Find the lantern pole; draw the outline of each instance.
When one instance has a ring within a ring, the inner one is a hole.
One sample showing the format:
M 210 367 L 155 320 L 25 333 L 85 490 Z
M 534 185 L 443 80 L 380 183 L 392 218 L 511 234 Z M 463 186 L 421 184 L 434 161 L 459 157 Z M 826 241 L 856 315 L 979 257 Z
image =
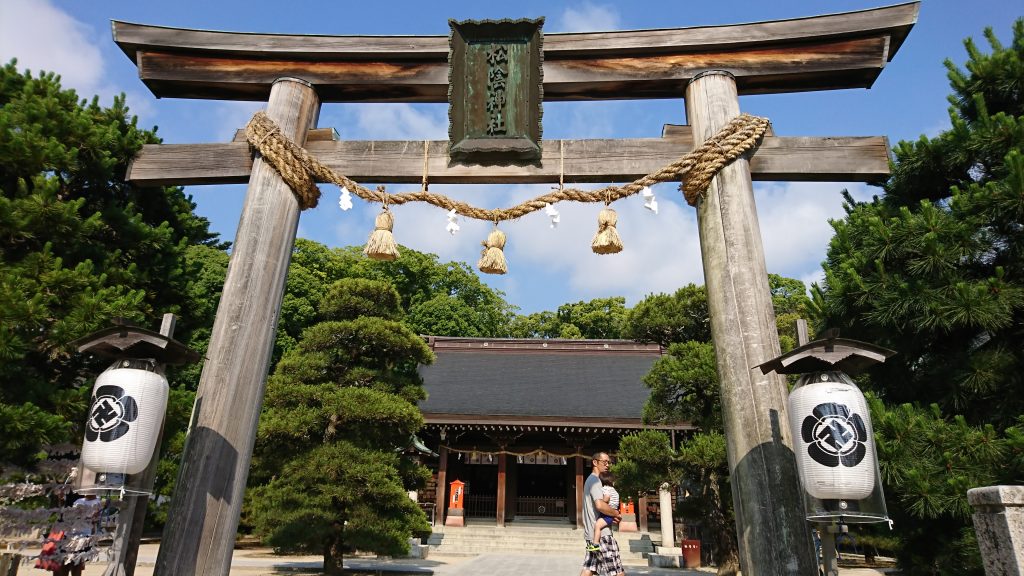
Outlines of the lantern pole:
M 125 496 L 125 505 L 119 513 L 119 519 L 112 545 L 114 555 L 102 576 L 134 576 L 145 518 L 147 512 L 149 494 L 133 494 Z M 141 489 L 151 491 L 154 484 L 166 419 L 166 415 L 158 434 L 153 456 L 146 470 L 142 472 Z M 172 338 L 176 325 L 176 316 L 167 312 L 163 317 L 160 330 L 161 335 Z
M 821 535 L 822 557 L 825 576 L 838 576 L 838 569 L 836 543 L 836 534 L 848 532 L 848 527 L 844 524 L 840 523 L 827 526 Z

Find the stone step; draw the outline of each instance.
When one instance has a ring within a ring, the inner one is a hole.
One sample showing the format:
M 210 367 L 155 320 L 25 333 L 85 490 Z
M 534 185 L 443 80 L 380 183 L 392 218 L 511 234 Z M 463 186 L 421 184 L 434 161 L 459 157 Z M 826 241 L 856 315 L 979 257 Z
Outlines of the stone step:
M 431 535 L 427 543 L 431 554 L 442 556 L 471 556 L 487 553 L 520 553 L 524 551 L 539 555 L 583 553 L 583 543 L 582 532 L 571 527 L 559 525 L 552 526 L 520 524 L 515 526 L 509 525 L 503 528 L 487 526 L 448 527 Z M 623 561 L 630 564 L 646 564 L 646 556 L 654 551 L 654 545 L 649 535 L 637 532 L 617 532 L 616 537 L 619 543 Z

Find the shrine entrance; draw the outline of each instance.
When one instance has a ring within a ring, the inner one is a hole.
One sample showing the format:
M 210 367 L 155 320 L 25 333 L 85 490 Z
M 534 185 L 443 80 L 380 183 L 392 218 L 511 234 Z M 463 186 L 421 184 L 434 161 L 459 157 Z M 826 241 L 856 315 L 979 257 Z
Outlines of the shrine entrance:
M 502 223 L 565 201 L 605 203 L 592 247 L 600 255 L 621 251 L 611 202 L 635 194 L 648 194 L 653 183 L 682 179 L 687 201 L 696 209 L 712 333 L 717 362 L 743 574 L 809 574 L 815 563 L 788 430 L 783 377 L 753 369 L 780 354 L 751 180 L 851 182 L 884 180 L 888 175 L 889 147 L 885 137 L 780 137 L 768 130 L 767 120 L 740 115 L 739 95 L 870 87 L 901 46 L 916 21 L 919 2 L 851 13 L 739 25 L 640 31 L 544 34 L 540 22 L 523 20 L 452 23 L 451 35 L 415 37 L 317 36 L 222 33 L 113 22 L 113 36 L 155 96 L 266 101 L 266 112 L 256 115 L 244 140 L 221 144 L 146 145 L 130 167 L 127 179 L 138 185 L 250 183 L 197 394 L 177 492 L 173 498 L 155 570 L 156 574 L 228 574 L 286 277 L 301 210 L 317 204 L 316 180 L 340 183 L 353 194 L 384 206 L 367 251 L 377 257 L 394 257 L 389 205 L 427 201 L 455 215 Z M 540 120 L 543 100 L 682 98 L 689 126 L 667 129 L 661 138 L 541 141 Z M 356 142 L 336 140 L 334 130 L 316 130 L 321 102 L 384 102 L 450 102 L 450 142 Z M 484 210 L 428 192 L 428 183 L 552 183 L 558 190 L 509 209 Z M 487 239 L 479 268 L 488 273 L 503 273 L 505 234 L 497 229 Z M 422 183 L 422 193 L 395 196 L 359 183 Z M 595 191 L 566 188 L 564 182 L 627 182 Z
M 516 464 L 514 486 L 516 487 L 515 512 L 513 520 L 523 518 L 559 518 L 569 521 L 569 487 L 572 482 L 572 470 L 568 463 L 561 463 L 565 460 L 559 457 L 554 463 L 536 463 L 527 461 Z

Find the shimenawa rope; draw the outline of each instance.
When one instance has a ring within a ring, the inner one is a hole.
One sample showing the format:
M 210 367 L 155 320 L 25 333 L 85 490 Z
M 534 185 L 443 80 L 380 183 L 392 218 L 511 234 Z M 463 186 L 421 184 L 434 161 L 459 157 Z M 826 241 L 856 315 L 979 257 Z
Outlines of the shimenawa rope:
M 742 114 L 732 120 L 719 132 L 692 151 L 657 171 L 622 186 L 609 186 L 596 190 L 584 190 L 562 187 L 513 207 L 500 209 L 484 209 L 428 191 L 425 185 L 421 191 L 386 195 L 387 205 L 399 205 L 409 202 L 426 202 L 469 218 L 491 221 L 502 221 L 518 218 L 560 201 L 593 202 L 609 203 L 637 193 L 646 186 L 686 177 L 682 187 L 687 203 L 694 205 L 720 169 L 755 146 L 768 128 L 769 119 Z M 370 190 L 331 169 L 280 133 L 275 124 L 263 111 L 257 111 L 246 128 L 247 139 L 294 190 L 303 209 L 316 206 L 320 194 L 315 182 L 330 182 L 346 188 L 366 201 L 379 202 L 386 197 L 382 192 Z
M 621 240 L 615 227 L 617 216 L 610 206 L 611 202 L 636 194 L 646 187 L 669 180 L 684 179 L 681 188 L 688 203 L 695 206 L 719 170 L 757 145 L 769 126 L 768 119 L 745 114 L 738 116 L 694 150 L 657 171 L 622 186 L 611 185 L 594 191 L 564 187 L 564 149 L 560 147 L 560 167 L 559 188 L 510 208 L 484 209 L 428 191 L 428 142 L 424 141 L 424 165 L 421 191 L 389 195 L 381 185 L 374 192 L 328 167 L 282 134 L 277 126 L 263 111 L 255 113 L 246 128 L 247 140 L 279 173 L 295 194 L 301 209 L 316 207 L 320 194 L 316 182 L 331 182 L 350 191 L 366 201 L 383 203 L 382 213 L 378 215 L 375 229 L 364 251 L 372 259 L 393 260 L 399 256 L 392 233 L 393 217 L 387 206 L 415 202 L 425 202 L 470 218 L 493 221 L 496 227 L 487 238 L 478 267 L 484 272 L 504 274 L 507 270 L 503 252 L 506 237 L 497 227 L 498 222 L 518 218 L 562 201 L 602 202 L 606 205 L 599 215 L 599 229 L 592 242 L 593 252 L 600 254 L 616 253 L 622 250 Z

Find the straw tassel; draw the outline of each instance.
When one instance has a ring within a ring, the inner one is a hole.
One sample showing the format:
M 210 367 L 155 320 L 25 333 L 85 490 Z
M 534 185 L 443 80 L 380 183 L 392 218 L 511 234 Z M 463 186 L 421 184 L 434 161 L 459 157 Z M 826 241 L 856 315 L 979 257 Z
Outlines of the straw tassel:
M 599 225 L 598 230 L 593 239 L 592 244 L 592 252 L 599 254 L 613 254 L 622 251 L 623 247 L 621 240 L 616 228 L 617 218 L 616 212 L 611 208 L 607 206 L 601 210 L 599 217 Z
M 371 234 L 363 253 L 370 258 L 375 260 L 392 261 L 398 258 L 399 254 L 392 232 L 394 221 L 394 217 L 385 205 L 380 214 L 377 215 L 375 221 L 375 229 Z
M 507 267 L 505 258 L 503 253 L 503 249 L 506 242 L 506 235 L 500 230 L 496 228 L 490 232 L 486 241 L 482 243 L 484 249 L 478 262 L 478 269 L 482 272 L 490 274 L 503 274 L 507 273 Z

